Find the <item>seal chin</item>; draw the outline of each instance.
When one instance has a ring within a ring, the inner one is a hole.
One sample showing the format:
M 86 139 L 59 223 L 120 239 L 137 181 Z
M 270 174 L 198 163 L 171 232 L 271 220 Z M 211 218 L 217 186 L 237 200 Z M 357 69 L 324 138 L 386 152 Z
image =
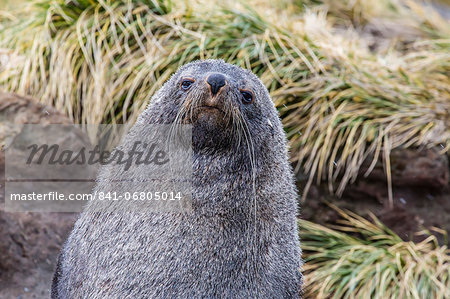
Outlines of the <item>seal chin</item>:
M 193 123 L 194 126 L 198 125 L 199 126 L 209 126 L 217 128 L 215 129 L 220 129 L 226 126 L 225 112 L 220 107 L 211 105 L 203 105 L 195 108 L 194 112 Z
M 205 148 L 216 149 L 221 149 L 228 148 L 231 140 L 230 131 L 228 127 L 230 122 L 226 118 L 225 114 L 221 108 L 210 106 L 202 106 L 197 108 L 193 122 L 193 142 L 194 150 L 207 149 Z
M 213 106 L 203 105 L 196 108 L 199 110 L 199 113 L 220 113 L 224 114 L 223 110 L 219 107 L 217 106 Z

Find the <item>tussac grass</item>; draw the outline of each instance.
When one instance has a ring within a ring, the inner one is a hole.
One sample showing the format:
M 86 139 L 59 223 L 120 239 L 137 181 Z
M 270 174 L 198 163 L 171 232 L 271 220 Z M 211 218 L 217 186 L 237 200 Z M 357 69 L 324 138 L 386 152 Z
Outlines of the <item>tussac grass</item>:
M 34 96 L 66 113 L 78 123 L 112 123 L 133 122 L 146 105 L 151 96 L 179 66 L 196 59 L 219 58 L 252 70 L 260 77 L 269 90 L 281 114 L 290 142 L 293 162 L 309 174 L 309 180 L 304 192 L 305 196 L 313 181 L 328 180 L 330 192 L 342 193 L 347 183 L 356 179 L 363 160 L 383 158 L 390 187 L 389 150 L 398 147 L 440 146 L 443 152 L 450 150 L 450 86 L 449 77 L 450 65 L 449 40 L 438 38 L 417 39 L 411 52 L 390 51 L 385 54 L 372 53 L 365 42 L 354 32 L 339 34 L 322 10 L 299 13 L 286 13 L 280 18 L 265 1 L 252 1 L 252 8 L 240 5 L 218 9 L 218 4 L 199 1 L 189 4 L 159 0 L 111 1 L 88 1 L 38 0 L 26 11 L 3 23 L 0 32 L 0 45 L 3 54 L 0 64 L 0 86 L 4 89 Z
M 398 36 L 399 39 L 406 39 L 410 38 L 412 33 L 414 38 L 443 39 L 448 39 L 450 36 L 450 28 L 447 21 L 432 5 L 430 1 L 398 0 L 383 0 L 377 1 L 355 0 L 344 0 L 340 1 L 324 0 L 302 0 L 295 3 L 300 9 L 307 7 L 313 7 L 320 10 L 326 10 L 332 22 L 347 26 L 352 26 L 361 29 L 368 25 L 372 30 L 376 30 L 378 35 L 390 35 L 392 31 L 398 31 L 403 34 Z
M 450 298 L 450 250 L 445 246 L 439 246 L 435 237 L 431 235 L 420 243 L 407 242 L 391 231 L 373 216 L 372 222 L 350 212 L 345 212 L 335 207 L 343 218 L 340 224 L 333 227 L 325 227 L 302 219 L 299 223 L 300 233 L 304 258 L 305 292 L 307 298 L 416 298 L 434 298 L 439 299 Z

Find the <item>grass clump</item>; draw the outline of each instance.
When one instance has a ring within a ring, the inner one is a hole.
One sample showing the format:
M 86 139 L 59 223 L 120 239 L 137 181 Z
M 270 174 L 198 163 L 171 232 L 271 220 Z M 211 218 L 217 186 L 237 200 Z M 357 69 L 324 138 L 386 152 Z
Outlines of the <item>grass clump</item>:
M 378 1 L 350 0 L 335 1 L 329 0 L 303 0 L 296 3 L 299 8 L 312 7 L 316 9 L 328 11 L 329 18 L 334 24 L 348 26 L 353 26 L 361 30 L 365 28 L 372 30 L 376 30 L 379 35 L 391 36 L 396 32 L 399 39 L 407 39 L 411 38 L 426 39 L 448 39 L 450 36 L 450 31 L 447 20 L 438 12 L 430 1 L 414 0 L 382 0 Z
M 364 159 L 378 160 L 382 156 L 390 174 L 389 155 L 391 149 L 399 147 L 440 145 L 445 152 L 450 148 L 449 112 L 450 108 L 450 86 L 448 76 L 450 69 L 450 55 L 441 42 L 424 42 L 413 51 L 406 54 L 394 51 L 385 55 L 373 54 L 366 43 L 353 35 L 340 35 L 331 25 L 323 12 L 307 12 L 300 15 L 287 14 L 285 18 L 269 15 L 270 5 L 256 5 L 252 8 L 236 4 L 225 8 L 218 2 L 194 1 L 188 4 L 164 0 L 90 1 L 39 0 L 32 3 L 28 10 L 5 22 L 0 30 L 0 87 L 9 91 L 32 95 L 66 113 L 77 123 L 133 123 L 150 98 L 179 66 L 196 59 L 219 58 L 252 70 L 260 77 L 269 90 L 281 114 L 291 145 L 292 159 L 310 178 L 304 191 L 305 195 L 313 181 L 328 180 L 330 192 L 342 193 L 347 183 L 355 180 Z
M 420 243 L 407 242 L 391 231 L 372 215 L 373 223 L 351 212 L 345 212 L 334 207 L 344 219 L 339 224 L 329 228 L 303 220 L 299 223 L 300 234 L 305 261 L 304 269 L 305 277 L 305 291 L 308 298 L 431 298 L 441 299 L 450 297 L 450 252 L 446 246 L 439 246 L 435 236 L 431 235 Z

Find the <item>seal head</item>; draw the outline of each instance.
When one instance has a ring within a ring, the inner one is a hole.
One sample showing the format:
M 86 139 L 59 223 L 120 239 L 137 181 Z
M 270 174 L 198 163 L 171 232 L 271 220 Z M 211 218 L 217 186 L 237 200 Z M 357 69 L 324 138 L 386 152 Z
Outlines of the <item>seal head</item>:
M 241 147 L 248 147 L 250 140 L 258 136 L 262 138 L 274 131 L 273 124 L 281 125 L 276 111 L 266 89 L 257 77 L 252 73 L 219 60 L 206 60 L 185 65 L 165 84 L 152 101 L 147 112 L 149 121 L 156 123 L 181 124 L 193 124 L 193 142 L 194 150 L 206 149 L 211 151 L 236 150 Z

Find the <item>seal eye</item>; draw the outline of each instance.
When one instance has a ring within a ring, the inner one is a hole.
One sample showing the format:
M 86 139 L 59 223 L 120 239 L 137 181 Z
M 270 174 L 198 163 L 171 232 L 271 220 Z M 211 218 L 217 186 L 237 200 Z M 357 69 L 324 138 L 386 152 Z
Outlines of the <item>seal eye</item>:
M 242 102 L 245 104 L 249 104 L 253 102 L 253 94 L 251 92 L 244 90 L 239 91 L 241 92 L 242 96 Z
M 189 89 L 194 82 L 194 80 L 190 79 L 185 79 L 181 82 L 180 87 L 181 89 L 186 91 L 187 90 Z

